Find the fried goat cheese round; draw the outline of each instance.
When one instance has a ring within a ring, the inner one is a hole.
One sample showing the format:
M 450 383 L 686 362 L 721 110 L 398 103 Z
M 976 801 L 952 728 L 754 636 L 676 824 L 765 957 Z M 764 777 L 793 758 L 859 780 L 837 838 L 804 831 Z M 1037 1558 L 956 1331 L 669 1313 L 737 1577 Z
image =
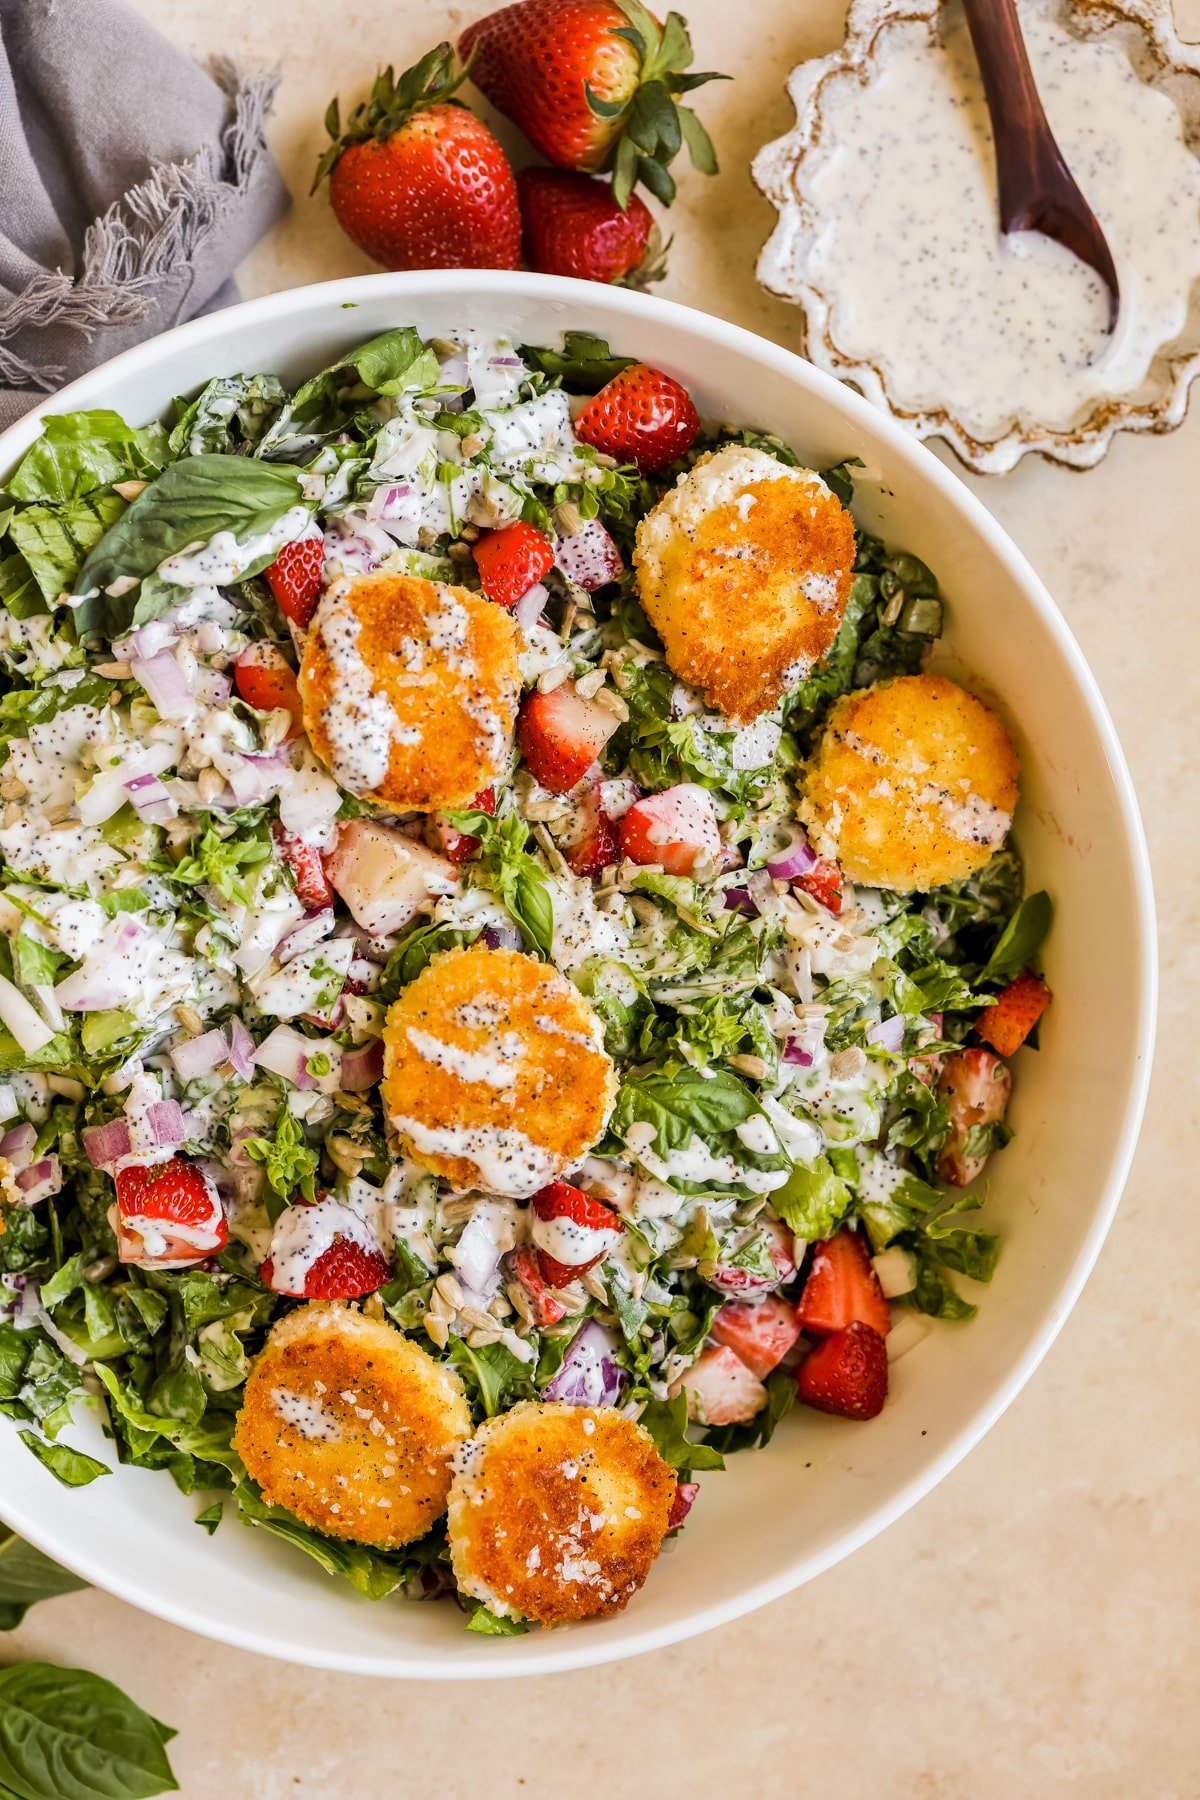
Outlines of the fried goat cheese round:
M 517 630 L 511 615 L 482 596 L 457 587 L 404 575 L 379 574 L 334 584 L 320 602 L 305 641 L 299 676 L 305 728 L 315 751 L 346 791 L 397 810 L 430 810 L 465 806 L 508 771 L 520 687 Z
M 383 1106 L 407 1151 L 419 1165 L 447 1179 L 455 1188 L 477 1188 L 516 1198 L 528 1197 L 580 1160 L 602 1133 L 616 1088 L 613 1066 L 604 1049 L 601 1024 L 586 1002 L 556 969 L 525 954 L 477 945 L 438 954 L 390 1007 L 384 1028 Z
M 667 662 L 677 676 L 701 690 L 709 704 L 738 724 L 771 710 L 831 647 L 842 619 L 853 578 L 855 535 L 852 517 L 815 472 L 790 467 L 758 449 L 732 445 L 700 459 L 637 525 L 634 561 L 642 606 L 663 640 Z
M 902 892 L 922 891 L 966 877 L 982 867 L 1002 845 L 1010 829 L 1018 792 L 1019 757 L 1006 727 L 986 705 L 944 676 L 922 674 L 902 677 L 842 696 L 833 706 L 809 764 L 799 813 L 819 854 L 837 861 L 852 881 Z
M 447 1515 L 452 1564 L 459 1587 L 498 1615 L 529 1619 L 548 1626 L 621 1610 L 644 1583 L 667 1532 L 677 1479 L 645 1430 L 613 1408 L 528 1401 L 487 1421 L 458 1455 Z
M 454 1453 L 472 1432 L 469 1410 L 458 1374 L 435 1361 L 396 1328 L 338 1303 L 312 1303 L 291 1311 L 274 1325 L 248 1376 L 234 1434 L 234 1446 L 268 1502 L 283 1507 L 310 1526 L 330 1536 L 388 1548 L 399 1547 L 423 1536 L 446 1509 Z

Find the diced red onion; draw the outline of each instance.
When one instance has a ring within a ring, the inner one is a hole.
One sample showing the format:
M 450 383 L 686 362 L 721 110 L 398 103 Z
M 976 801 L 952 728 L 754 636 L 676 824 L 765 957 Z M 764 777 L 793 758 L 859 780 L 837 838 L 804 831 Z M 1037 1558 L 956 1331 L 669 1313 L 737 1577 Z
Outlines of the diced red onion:
M 111 1167 L 119 1160 L 130 1153 L 131 1143 L 129 1128 L 125 1119 L 119 1118 L 102 1125 L 85 1127 L 81 1133 L 82 1144 L 89 1161 L 97 1168 Z
M 743 887 L 734 887 L 724 890 L 724 909 L 740 912 L 750 917 L 758 917 L 758 908 L 747 889 Z
M 126 995 L 125 985 L 115 972 L 120 960 L 120 953 L 143 936 L 143 927 L 132 917 L 124 915 L 117 931 L 101 950 L 94 952 L 80 967 L 55 987 L 56 1001 L 67 1011 L 90 1011 L 105 1010 L 119 1005 Z
M 611 1332 L 594 1320 L 588 1320 L 574 1338 L 556 1375 L 543 1391 L 546 1398 L 586 1406 L 616 1405 L 623 1391 L 625 1376 L 615 1357 L 615 1341 Z
M 290 1026 L 280 1025 L 255 1049 L 254 1064 L 280 1076 L 300 1090 L 334 1091 L 341 1085 L 340 1072 L 344 1054 L 341 1046 L 330 1038 L 308 1038 Z M 309 1072 L 309 1061 L 320 1055 L 326 1056 L 330 1064 L 329 1073 L 320 1077 Z
M 290 928 L 279 941 L 274 950 L 275 959 L 281 964 L 285 964 L 304 951 L 314 948 L 329 936 L 334 926 L 335 916 L 331 907 L 311 911 L 300 923 Z
M 140 818 L 145 822 L 158 825 L 165 824 L 177 816 L 178 806 L 157 774 L 146 773 L 135 777 L 124 783 L 123 787 Z
M 202 1035 L 185 1039 L 171 1048 L 169 1054 L 181 1081 L 188 1082 L 214 1069 L 228 1059 L 228 1047 L 224 1033 L 219 1029 L 213 1029 Z
M 880 1047 L 894 1054 L 902 1048 L 905 1030 L 905 1022 L 903 1016 L 897 1014 L 886 1020 L 881 1020 L 870 1027 L 865 1034 L 867 1042 Z
M 787 847 L 766 863 L 767 870 L 772 879 L 793 880 L 811 870 L 818 860 L 804 833 L 797 826 Z
M 147 693 L 159 714 L 165 720 L 186 719 L 195 709 L 196 701 L 180 666 L 170 651 L 161 650 L 149 658 L 133 657 L 130 662 L 131 673 Z
M 341 1088 L 347 1092 L 365 1092 L 378 1084 L 383 1072 L 383 1044 L 381 1039 L 374 1039 L 365 1045 L 347 1049 L 342 1052 L 340 1083 Z
M 594 591 L 617 579 L 623 571 L 623 562 L 618 548 L 604 525 L 597 518 L 582 522 L 576 531 L 558 541 L 555 550 L 556 565 L 566 578 L 588 591 Z
M 520 950 L 522 942 L 521 933 L 515 928 L 489 926 L 484 927 L 480 934 L 480 940 L 487 948 L 495 950 L 503 949 L 512 950 Z
M 29 1168 L 37 1135 L 36 1127 L 30 1122 L 24 1122 L 7 1131 L 0 1140 L 0 1156 L 4 1157 L 15 1171 L 21 1171 Z
M 175 1100 L 164 1100 L 150 1104 L 146 1110 L 146 1118 L 154 1135 L 156 1143 L 161 1147 L 173 1147 L 183 1142 L 186 1135 L 186 1131 L 182 1109 Z
M 517 621 L 524 631 L 528 632 L 538 623 L 544 607 L 550 598 L 548 592 L 542 583 L 536 583 L 526 591 L 517 603 L 513 613 Z
M 486 1213 L 477 1210 L 469 1219 L 450 1257 L 461 1281 L 481 1297 L 488 1297 L 500 1264 L 501 1250 L 488 1226 Z
M 782 1062 L 802 1067 L 811 1067 L 813 1063 L 813 1056 L 803 1047 L 798 1039 L 790 1039 L 785 1043 L 782 1053 Z
M 28 1206 L 35 1204 L 40 1200 L 61 1191 L 62 1177 L 58 1156 L 52 1155 L 38 1161 L 16 1175 L 16 1185 L 22 1194 L 22 1204 Z
M 224 772 L 237 808 L 258 805 L 275 794 L 291 772 L 290 762 L 279 756 L 248 756 L 229 760 Z
M 494 356 L 489 359 L 489 367 L 522 367 L 522 361 L 520 357 L 514 356 Z
M 255 1042 L 239 1017 L 234 1016 L 228 1023 L 226 1029 L 228 1040 L 228 1059 L 237 1074 L 244 1080 L 252 1080 L 255 1063 Z

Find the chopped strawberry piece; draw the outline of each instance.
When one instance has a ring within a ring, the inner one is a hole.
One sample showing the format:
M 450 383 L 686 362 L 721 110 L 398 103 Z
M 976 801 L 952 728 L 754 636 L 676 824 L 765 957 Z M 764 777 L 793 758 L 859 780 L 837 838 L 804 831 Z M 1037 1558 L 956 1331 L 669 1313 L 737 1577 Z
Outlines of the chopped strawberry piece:
M 887 1350 L 883 1337 L 869 1325 L 857 1320 L 823 1340 L 801 1363 L 797 1372 L 797 1389 L 800 1400 L 817 1410 L 854 1420 L 869 1420 L 880 1414 L 888 1393 L 888 1369 Z
M 723 851 L 715 809 L 708 790 L 687 782 L 645 797 L 632 806 L 619 822 L 623 855 L 641 865 L 658 865 L 671 875 L 688 875 L 702 856 L 718 861 Z
M 844 889 L 842 872 L 836 863 L 819 858 L 807 872 L 793 878 L 793 885 L 804 891 L 835 916 L 842 912 L 844 903 Z
M 393 1272 L 390 1263 L 381 1251 L 369 1249 L 348 1238 L 336 1237 L 333 1243 L 317 1257 L 306 1272 L 303 1294 L 292 1297 L 329 1300 L 357 1298 L 376 1291 L 390 1280 Z M 275 1289 L 273 1260 L 269 1257 L 260 1265 L 260 1278 L 267 1287 Z
M 597 758 L 619 725 L 616 716 L 604 707 L 577 694 L 574 682 L 568 680 L 546 693 L 535 689 L 523 702 L 518 720 L 517 735 L 522 757 L 539 783 L 553 792 L 564 793 L 575 787 Z
M 514 607 L 530 589 L 541 581 L 554 565 L 555 555 L 549 538 L 522 520 L 496 528 L 483 531 L 471 548 L 483 590 L 488 598 L 505 607 Z
M 937 1092 L 947 1101 L 950 1129 L 938 1157 L 937 1172 L 950 1186 L 966 1186 L 981 1172 L 990 1151 L 968 1150 L 969 1134 L 974 1127 L 995 1124 L 1004 1118 L 1012 1088 L 1012 1075 L 1004 1063 L 991 1051 L 971 1047 L 948 1055 L 937 1081 Z
M 723 1306 L 714 1319 L 710 1331 L 717 1343 L 732 1349 L 759 1380 L 763 1380 L 776 1367 L 796 1342 L 801 1330 L 797 1307 L 792 1303 L 777 1296 L 770 1296 L 753 1303 L 732 1301 Z
M 118 1170 L 115 1179 L 117 1197 L 114 1222 L 120 1262 L 148 1267 L 174 1267 L 206 1259 L 225 1247 L 229 1237 L 222 1201 L 211 1179 L 196 1165 L 179 1156 L 157 1164 L 127 1166 Z
M 700 1490 L 700 1483 L 693 1481 L 678 1481 L 668 1518 L 667 1528 L 669 1532 L 679 1529 L 688 1517 Z
M 1052 1000 L 1051 991 L 1039 977 L 1027 969 L 1004 989 L 995 1005 L 982 1012 L 974 1025 L 977 1035 L 1002 1056 L 1010 1057 L 1019 1049 Z
M 671 377 L 646 364 L 634 364 L 620 371 L 586 404 L 574 422 L 575 437 L 623 463 L 635 463 L 643 474 L 658 475 L 690 448 L 700 431 L 701 419 L 686 389 Z
M 278 819 L 272 822 L 272 836 L 279 854 L 292 873 L 296 894 L 306 909 L 312 911 L 331 906 L 335 898 L 334 890 L 325 871 L 322 853 L 319 848 L 295 834 L 289 833 Z
M 481 844 L 478 836 L 459 832 L 447 821 L 444 814 L 436 813 L 430 817 L 430 831 L 427 835 L 432 849 L 439 850 L 455 867 L 460 866 L 476 854 Z M 496 809 L 495 787 L 489 786 L 474 797 L 468 810 L 480 811 L 494 817 Z
M 686 1393 L 689 1420 L 713 1426 L 747 1422 L 759 1412 L 767 1402 L 767 1390 L 732 1350 L 724 1345 L 705 1348 L 695 1363 L 672 1384 L 671 1394 Z
M 871 1261 L 870 1248 L 862 1235 L 845 1226 L 832 1238 L 814 1245 L 810 1269 L 799 1303 L 799 1326 L 808 1333 L 822 1337 L 840 1331 L 856 1321 L 870 1326 L 883 1337 L 891 1328 L 890 1312 Z
M 281 611 L 288 620 L 302 630 L 307 628 L 315 611 L 320 591 L 324 565 L 324 538 L 317 532 L 284 546 L 273 563 L 265 571 L 265 578 Z
M 557 1179 L 532 1197 L 530 1204 L 534 1216 L 531 1235 L 540 1274 L 551 1287 L 562 1288 L 601 1262 L 625 1229 L 618 1215 L 607 1206 L 567 1182 Z
M 592 788 L 582 796 L 571 836 L 562 846 L 565 859 L 574 874 L 581 877 L 594 876 L 621 858 L 619 828 L 604 811 L 598 791 Z
M 303 731 L 303 711 L 295 673 L 277 647 L 266 643 L 250 644 L 239 656 L 234 667 L 235 686 L 242 700 L 257 711 L 268 712 L 283 708 L 291 714 L 293 723 L 291 736 Z
M 556 1324 L 566 1316 L 566 1307 L 551 1291 L 540 1271 L 536 1255 L 531 1250 L 522 1248 L 510 1252 L 502 1259 L 507 1282 L 522 1289 L 535 1325 L 540 1329 Z
M 588 591 L 595 591 L 619 578 L 623 571 L 624 565 L 620 552 L 607 529 L 599 519 L 584 520 L 574 532 L 558 541 L 555 551 L 556 565 L 566 578 Z

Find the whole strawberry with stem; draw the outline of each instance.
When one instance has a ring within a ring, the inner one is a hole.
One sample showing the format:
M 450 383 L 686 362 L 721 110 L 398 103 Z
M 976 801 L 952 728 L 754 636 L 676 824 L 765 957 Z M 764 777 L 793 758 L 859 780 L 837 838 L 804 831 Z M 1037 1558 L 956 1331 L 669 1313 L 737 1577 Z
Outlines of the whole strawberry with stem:
M 622 209 L 639 182 L 666 205 L 677 191 L 668 166 L 685 143 L 693 164 L 700 173 L 716 174 L 717 162 L 711 140 L 696 115 L 678 96 L 718 77 L 714 72 L 688 73 L 693 53 L 685 20 L 673 11 L 661 25 L 639 0 L 517 0 L 470 26 L 460 38 L 460 52 L 470 60 L 471 79 L 549 161 L 564 168 L 587 172 L 612 169 L 614 198 Z
M 474 267 L 516 268 L 519 264 L 521 229 L 515 178 L 502 148 L 488 127 L 453 97 L 465 78 L 448 43 L 442 43 L 396 80 L 391 66 L 378 75 L 369 99 L 354 108 L 342 129 L 338 100 L 331 102 L 325 121 L 331 142 L 319 160 L 312 191 L 328 176 L 332 208 L 345 233 L 371 258 L 387 268 Z
M 610 185 L 601 179 L 557 169 L 527 168 L 517 176 L 527 260 L 536 271 L 569 277 L 641 287 L 665 275 L 665 251 L 651 214 L 637 195 L 631 196 L 624 211 L 618 206 Z

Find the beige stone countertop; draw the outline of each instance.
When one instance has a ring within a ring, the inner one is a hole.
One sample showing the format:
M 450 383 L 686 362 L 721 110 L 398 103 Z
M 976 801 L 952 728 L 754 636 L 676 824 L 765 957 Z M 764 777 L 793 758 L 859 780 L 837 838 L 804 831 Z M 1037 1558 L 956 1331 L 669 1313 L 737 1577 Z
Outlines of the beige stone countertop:
M 1120 439 L 1100 469 L 1077 475 L 1031 459 L 1007 479 L 970 482 L 1046 579 L 1100 681 L 1127 751 L 1146 820 L 1162 922 L 1162 1008 L 1156 1071 L 1142 1141 L 1119 1217 L 1081 1301 L 1041 1371 L 989 1436 L 933 1494 L 873 1543 L 799 1592 L 715 1633 L 625 1664 L 518 1684 L 391 1684 L 294 1668 L 208 1643 L 92 1592 L 43 1604 L 0 1651 L 95 1667 L 180 1730 L 171 1752 L 186 1800 L 331 1800 L 377 1793 L 497 1800 L 540 1793 L 639 1800 L 643 1795 L 991 1800 L 993 1796 L 1190 1797 L 1200 1791 L 1200 1537 L 1196 1525 L 1200 1486 L 1196 1061 L 1200 1012 L 1200 908 L 1197 904 L 1200 407 L 1167 438 Z M 283 62 L 284 79 L 270 133 L 297 204 L 244 268 L 246 295 L 368 269 L 319 198 L 305 198 L 329 97 L 358 98 L 381 62 L 403 67 L 483 9 L 419 0 L 135 0 L 177 42 L 198 55 L 224 50 L 250 66 Z M 775 216 L 749 182 L 752 152 L 792 123 L 783 78 L 803 55 L 828 52 L 841 39 L 842 0 L 686 0 L 700 67 L 729 70 L 737 79 L 705 90 L 699 103 L 721 153 L 719 178 L 683 177 L 671 274 L 662 291 L 787 343 L 796 342 L 796 314 L 756 288 L 753 262 Z M 1200 0 L 1186 0 L 1180 26 L 1200 36 Z

